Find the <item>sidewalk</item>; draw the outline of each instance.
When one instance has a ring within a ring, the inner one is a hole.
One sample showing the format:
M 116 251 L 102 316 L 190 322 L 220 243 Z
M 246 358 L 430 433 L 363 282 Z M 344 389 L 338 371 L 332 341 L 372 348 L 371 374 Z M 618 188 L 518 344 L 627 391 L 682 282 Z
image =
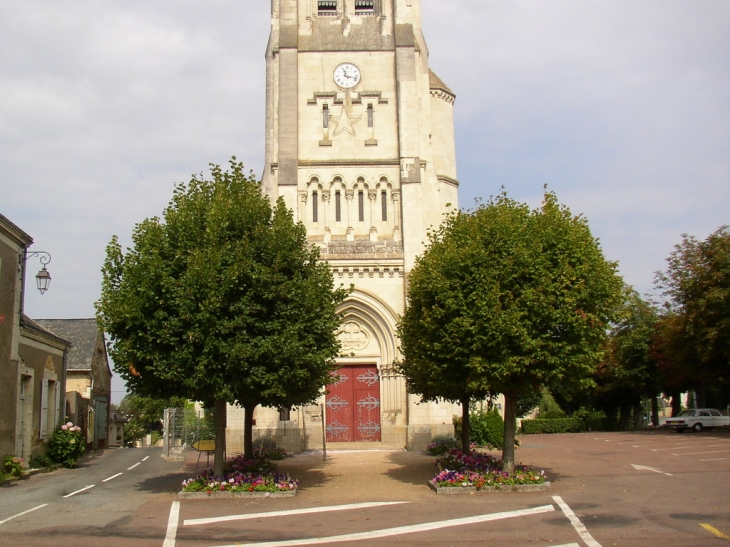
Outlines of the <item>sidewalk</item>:
M 297 497 L 306 497 L 307 501 L 333 503 L 353 503 L 366 499 L 372 501 L 403 501 L 419 499 L 428 491 L 427 482 L 436 472 L 435 458 L 419 452 L 367 450 L 363 451 L 328 451 L 326 462 L 321 452 L 303 453 L 277 462 L 278 470 L 289 474 L 301 483 Z M 202 455 L 200 465 L 195 469 L 198 453 L 188 449 L 185 453 L 184 470 L 192 477 L 205 468 L 206 456 Z

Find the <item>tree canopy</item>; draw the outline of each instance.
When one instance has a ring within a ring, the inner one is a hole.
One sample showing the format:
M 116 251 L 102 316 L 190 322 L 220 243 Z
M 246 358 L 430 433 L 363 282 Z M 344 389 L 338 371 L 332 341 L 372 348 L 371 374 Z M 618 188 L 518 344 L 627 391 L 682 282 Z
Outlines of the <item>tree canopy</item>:
M 470 212 L 454 212 L 430 237 L 427 251 L 418 259 L 409 279 L 408 305 L 398 327 L 404 359 L 400 366 L 410 390 L 428 400 L 444 399 L 465 405 L 489 392 L 505 394 L 505 431 L 503 462 L 508 470 L 514 465 L 515 403 L 520 396 L 536 392 L 540 387 L 579 382 L 588 377 L 603 355 L 606 331 L 620 298 L 623 282 L 617 274 L 615 264 L 606 260 L 584 217 L 572 215 L 567 207 L 559 204 L 555 194 L 547 192 L 540 208 L 532 210 L 528 205 L 515 202 L 502 193 Z M 468 450 L 468 435 L 463 449 Z
M 623 296 L 623 300 L 618 310 L 609 335 L 608 348 L 605 359 L 597 368 L 595 375 L 599 405 L 610 415 L 614 415 L 617 408 L 620 412 L 619 424 L 621 429 L 629 429 L 629 419 L 633 408 L 634 428 L 640 427 L 642 397 L 650 397 L 656 407 L 656 395 L 662 391 L 663 385 L 653 347 L 655 343 L 659 314 L 655 306 L 645 300 L 633 289 L 626 287 Z M 654 416 L 654 420 L 658 422 L 658 416 Z
M 667 314 L 666 327 L 663 331 L 664 353 L 672 360 L 676 377 L 686 376 L 701 398 L 705 391 L 722 390 L 721 398 L 724 403 L 730 400 L 730 228 L 725 225 L 702 241 L 685 234 L 668 259 L 667 272 L 657 274 L 656 284 L 667 299 Z
M 333 288 L 333 279 L 326 264 L 318 262 L 318 251 L 307 242 L 305 227 L 295 221 L 281 198 L 272 206 L 252 175 L 244 175 L 243 166 L 232 158 L 229 171 L 212 164 L 210 180 L 194 175 L 189 182 L 177 185 L 162 218 L 149 218 L 136 225 L 132 237 L 133 244 L 124 253 L 116 235 L 108 246 L 103 270 L 102 296 L 97 304 L 97 314 L 112 343 L 111 353 L 117 370 L 133 393 L 158 397 L 182 396 L 217 408 L 216 473 L 223 464 L 226 403 L 241 405 L 245 410 L 244 450 L 249 457 L 252 451 L 252 412 L 257 405 L 278 407 L 309 403 L 322 393 L 339 351 L 337 307 L 348 291 Z

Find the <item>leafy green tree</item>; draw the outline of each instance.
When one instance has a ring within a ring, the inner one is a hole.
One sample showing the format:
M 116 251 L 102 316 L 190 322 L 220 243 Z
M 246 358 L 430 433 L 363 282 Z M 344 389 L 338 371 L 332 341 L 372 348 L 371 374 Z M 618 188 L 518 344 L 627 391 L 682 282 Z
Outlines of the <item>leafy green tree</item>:
M 140 439 L 146 434 L 161 431 L 161 423 L 165 408 L 183 408 L 190 403 L 185 399 L 180 397 L 173 397 L 165 399 L 144 396 L 131 393 L 126 395 L 119 404 L 118 409 L 128 420 L 124 429 L 126 442 L 133 442 Z
M 134 227 L 132 247 L 124 251 L 115 236 L 109 244 L 103 270 L 102 296 L 96 307 L 99 320 L 113 343 L 111 353 L 117 370 L 133 393 L 155 397 L 177 396 L 201 402 L 214 410 L 217 418 L 215 472 L 221 474 L 225 449 L 226 403 L 237 404 L 245 409 L 244 450 L 247 457 L 252 455 L 253 410 L 259 405 L 276 407 L 305 404 L 319 397 L 334 367 L 334 358 L 339 352 L 337 307 L 348 292 L 335 288 L 327 265 L 318 261 L 318 251 L 308 243 L 304 226 L 295 222 L 281 198 L 272 206 L 253 176 L 244 174 L 242 164 L 232 159 L 227 172 L 212 164 L 210 181 L 199 175 L 177 186 L 162 218 L 148 218 Z
M 409 279 L 408 307 L 398 326 L 404 359 L 400 366 L 410 390 L 428 400 L 442 399 L 461 403 L 464 409 L 462 435 L 463 449 L 468 450 L 468 402 L 489 392 L 505 394 L 505 424 L 503 462 L 506 470 L 513 470 L 517 399 L 546 386 L 576 382 L 589 375 L 602 357 L 606 330 L 619 299 L 623 283 L 616 273 L 616 265 L 606 260 L 585 219 L 559 204 L 554 193 L 546 193 L 542 206 L 534 211 L 502 194 L 471 212 L 455 212 L 431 235 L 428 250 L 418 259 Z
M 595 377 L 598 385 L 598 396 L 604 410 L 612 415 L 617 407 L 620 414 L 619 425 L 621 429 L 629 429 L 631 415 L 633 411 L 635 429 L 641 426 L 641 405 L 643 398 L 651 398 L 654 402 L 662 384 L 656 361 L 652 352 L 659 317 L 657 309 L 650 303 L 642 299 L 640 295 L 629 287 L 625 287 L 623 300 L 610 333 L 606 358 L 597 369 Z M 654 416 L 654 423 L 658 423 L 658 416 Z
M 667 272 L 657 274 L 656 284 L 668 300 L 669 312 L 674 315 L 674 330 L 666 340 L 676 348 L 683 345 L 682 352 L 674 359 L 677 365 L 687 371 L 698 394 L 698 405 L 704 406 L 704 392 L 708 389 L 723 389 L 724 399 L 730 396 L 730 298 L 730 227 L 723 226 L 703 241 L 685 234 L 668 259 Z

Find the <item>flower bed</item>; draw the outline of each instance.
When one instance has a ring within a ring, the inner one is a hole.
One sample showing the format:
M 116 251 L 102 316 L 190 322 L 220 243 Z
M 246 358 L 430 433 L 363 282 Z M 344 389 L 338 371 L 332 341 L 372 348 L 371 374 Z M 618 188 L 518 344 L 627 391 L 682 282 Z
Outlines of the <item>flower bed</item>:
M 281 451 L 277 451 L 273 454 L 265 451 L 255 451 L 253 459 L 247 460 L 241 455 L 236 456 L 226 462 L 223 476 L 216 476 L 211 469 L 206 469 L 196 477 L 183 481 L 181 493 L 182 497 L 230 497 L 236 494 L 247 494 L 254 493 L 267 496 L 285 493 L 293 496 L 300 482 L 285 473 L 275 473 L 276 465 L 272 462 L 272 458 L 279 459 L 284 456 Z M 195 496 L 185 496 L 185 494 L 203 494 Z M 228 493 L 224 496 L 220 493 Z
M 524 488 L 531 485 L 547 485 L 547 479 L 543 471 L 537 472 L 530 467 L 522 465 L 516 465 L 513 474 L 502 471 L 501 461 L 489 454 L 477 452 L 466 454 L 458 449 L 451 449 L 438 459 L 436 463 L 440 470 L 430 482 L 431 486 L 438 492 L 442 489 L 465 489 L 469 492 L 480 491 L 497 491 L 501 490 L 510 491 L 535 490 L 535 488 Z M 548 488 L 544 486 L 539 489 Z

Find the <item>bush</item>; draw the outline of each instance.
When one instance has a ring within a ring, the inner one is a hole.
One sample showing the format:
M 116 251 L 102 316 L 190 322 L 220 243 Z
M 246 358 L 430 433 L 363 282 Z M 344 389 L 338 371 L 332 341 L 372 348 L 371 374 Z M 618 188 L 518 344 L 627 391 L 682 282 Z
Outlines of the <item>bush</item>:
M 483 411 L 481 410 L 470 413 L 470 442 L 474 443 L 478 446 L 489 447 L 499 449 L 503 448 L 504 436 L 504 421 L 499 413 L 496 409 L 491 411 Z M 456 439 L 461 439 L 461 417 L 454 416 L 453 421 L 455 432 Z
M 23 467 L 23 462 L 22 458 L 16 457 L 12 455 L 6 455 L 3 462 L 2 475 L 5 475 L 7 477 L 20 477 L 24 474 Z
M 561 433 L 574 432 L 581 432 L 586 430 L 585 422 L 579 418 L 560 418 L 556 419 L 544 419 L 522 420 L 522 432 L 526 434 Z
M 84 436 L 81 432 L 81 428 L 68 422 L 55 430 L 53 435 L 48 444 L 48 450 L 47 455 L 51 460 L 68 468 L 75 468 L 79 458 L 84 455 L 86 449 Z
M 538 415 L 537 419 L 557 419 L 566 418 L 566 413 L 561 410 L 551 410 L 542 412 Z
M 448 452 L 454 448 L 458 448 L 460 445 L 456 438 L 446 435 L 441 435 L 433 438 L 432 441 L 425 450 L 429 455 L 436 456 L 440 456 Z
M 39 469 L 49 467 L 55 464 L 49 457 L 41 455 L 30 460 L 29 465 L 30 469 Z

